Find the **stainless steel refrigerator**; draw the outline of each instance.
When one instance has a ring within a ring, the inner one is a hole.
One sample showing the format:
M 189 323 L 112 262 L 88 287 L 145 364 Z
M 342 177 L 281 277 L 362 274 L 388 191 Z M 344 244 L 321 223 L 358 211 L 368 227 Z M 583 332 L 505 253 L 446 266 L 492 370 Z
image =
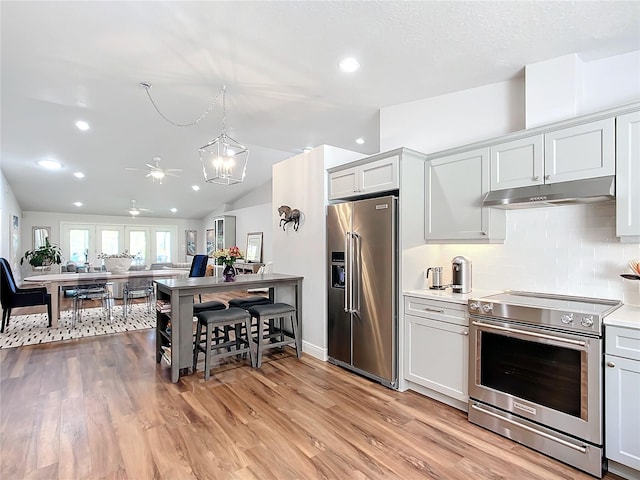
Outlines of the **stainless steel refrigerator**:
M 387 196 L 330 205 L 327 212 L 328 276 L 328 347 L 329 361 L 378 381 L 391 388 L 397 388 L 397 331 L 398 317 L 397 298 L 397 197 Z

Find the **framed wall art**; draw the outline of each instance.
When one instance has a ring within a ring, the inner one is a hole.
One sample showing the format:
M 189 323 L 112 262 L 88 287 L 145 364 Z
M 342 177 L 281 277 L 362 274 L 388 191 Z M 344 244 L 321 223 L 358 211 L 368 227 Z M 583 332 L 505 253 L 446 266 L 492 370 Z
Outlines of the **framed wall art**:
M 185 230 L 185 236 L 186 256 L 192 256 L 196 255 L 197 247 L 197 230 Z

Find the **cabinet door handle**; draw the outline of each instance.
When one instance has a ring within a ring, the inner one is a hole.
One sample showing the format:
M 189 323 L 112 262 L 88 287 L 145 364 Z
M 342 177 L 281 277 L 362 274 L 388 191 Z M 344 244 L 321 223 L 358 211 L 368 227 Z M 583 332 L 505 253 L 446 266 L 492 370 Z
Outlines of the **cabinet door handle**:
M 425 307 L 424 310 L 426 311 L 438 313 L 444 313 L 444 310 L 440 309 L 436 309 L 430 308 Z
M 464 334 L 465 336 L 469 335 L 469 331 L 468 330 L 464 330 L 463 332 L 463 336 Z
M 539 176 L 533 176 L 532 179 L 534 181 L 539 181 Z
M 544 176 L 545 180 L 546 180 L 550 179 L 551 175 L 546 175 Z
M 610 361 L 607 364 L 608 367 L 613 368 L 615 367 L 615 363 Z

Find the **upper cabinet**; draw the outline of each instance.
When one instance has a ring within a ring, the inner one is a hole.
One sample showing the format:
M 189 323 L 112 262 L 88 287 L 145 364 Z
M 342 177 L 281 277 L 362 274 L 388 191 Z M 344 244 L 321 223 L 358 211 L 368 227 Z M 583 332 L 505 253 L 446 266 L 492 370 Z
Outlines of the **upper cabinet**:
M 616 119 L 616 147 L 617 151 L 616 166 L 616 234 L 623 241 L 640 241 L 640 111 L 619 115 Z
M 489 147 L 484 147 L 450 155 L 430 158 L 427 162 L 425 172 L 425 240 L 430 241 L 468 241 L 476 243 L 481 242 L 502 242 L 505 237 L 506 216 L 504 210 L 482 207 L 482 200 L 489 189 Z
M 399 189 L 399 154 L 393 154 L 386 156 L 381 156 L 375 156 L 369 161 L 352 166 L 337 167 L 329 171 L 329 200 L 343 199 Z
M 614 117 L 553 131 L 545 134 L 545 170 L 544 175 L 545 183 L 553 183 L 605 176 L 615 174 L 615 126 Z
M 491 191 L 542 184 L 544 176 L 544 139 L 542 134 L 501 143 L 490 147 L 490 187 Z
M 491 158 L 491 176 L 490 187 L 492 191 L 543 184 L 547 184 L 612 175 L 615 175 L 615 124 L 613 117 L 537 134 L 490 146 Z

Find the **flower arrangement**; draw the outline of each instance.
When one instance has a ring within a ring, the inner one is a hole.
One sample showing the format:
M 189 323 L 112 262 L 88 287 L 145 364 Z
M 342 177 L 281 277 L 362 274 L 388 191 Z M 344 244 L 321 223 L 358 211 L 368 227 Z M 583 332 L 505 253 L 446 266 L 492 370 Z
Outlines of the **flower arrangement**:
M 99 259 L 120 258 L 125 258 L 134 259 L 136 255 L 132 255 L 125 251 L 124 252 L 115 254 L 109 254 L 101 253 L 97 255 L 98 260 Z
M 236 260 L 244 258 L 243 252 L 237 246 L 233 246 L 227 249 L 222 249 L 216 250 L 213 254 L 217 264 L 219 265 L 223 264 L 227 266 L 233 266 Z

